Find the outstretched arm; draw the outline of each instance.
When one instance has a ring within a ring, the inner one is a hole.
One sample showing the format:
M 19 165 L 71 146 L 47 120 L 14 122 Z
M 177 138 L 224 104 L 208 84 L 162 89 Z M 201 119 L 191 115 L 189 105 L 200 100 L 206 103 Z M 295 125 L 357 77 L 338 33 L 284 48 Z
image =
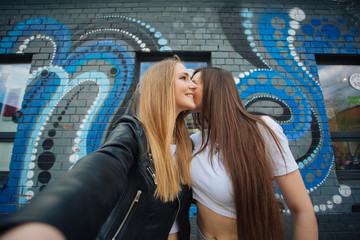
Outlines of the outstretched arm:
M 39 231 L 41 234 L 50 232 L 47 227 L 51 227 L 55 230 L 62 233 L 68 240 L 76 239 L 94 239 L 97 235 L 102 225 L 109 215 L 118 201 L 125 187 L 129 170 L 133 163 L 136 150 L 137 150 L 137 141 L 135 135 L 138 132 L 134 124 L 124 118 L 124 123 L 119 124 L 111 133 L 107 140 L 99 149 L 84 157 L 69 171 L 55 181 L 51 183 L 35 197 L 31 201 L 31 203 L 23 207 L 13 214 L 9 214 L 0 224 L 0 235 L 11 229 L 21 229 L 26 226 L 29 233 L 33 228 L 34 230 L 39 226 L 32 223 L 42 223 L 43 231 Z M 35 234 L 39 238 L 40 234 Z M 31 239 L 29 235 L 27 239 Z
M 310 198 L 305 187 L 303 180 L 300 174 L 299 169 L 288 174 L 281 176 L 275 177 L 275 180 L 284 198 L 286 203 L 290 210 L 292 214 L 293 220 L 293 240 L 300 240 L 304 239 L 311 240 L 318 240 L 318 230 L 317 223 L 312 203 Z

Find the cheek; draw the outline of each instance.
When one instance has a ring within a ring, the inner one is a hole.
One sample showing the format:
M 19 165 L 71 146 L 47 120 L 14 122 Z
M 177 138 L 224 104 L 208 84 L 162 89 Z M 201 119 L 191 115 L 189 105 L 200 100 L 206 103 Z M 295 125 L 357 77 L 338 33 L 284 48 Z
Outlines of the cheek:
M 201 89 L 199 88 L 195 90 L 194 95 L 194 101 L 196 105 L 196 107 L 200 107 L 202 104 L 202 87 Z

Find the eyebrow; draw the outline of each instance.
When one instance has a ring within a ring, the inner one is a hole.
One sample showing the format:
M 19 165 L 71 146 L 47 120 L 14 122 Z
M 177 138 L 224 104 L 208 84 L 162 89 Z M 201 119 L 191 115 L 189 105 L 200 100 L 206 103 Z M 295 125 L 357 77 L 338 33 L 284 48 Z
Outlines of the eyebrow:
M 185 72 L 181 72 L 177 74 L 179 75 L 184 74 L 188 76 L 190 76 L 189 73 L 184 71 Z

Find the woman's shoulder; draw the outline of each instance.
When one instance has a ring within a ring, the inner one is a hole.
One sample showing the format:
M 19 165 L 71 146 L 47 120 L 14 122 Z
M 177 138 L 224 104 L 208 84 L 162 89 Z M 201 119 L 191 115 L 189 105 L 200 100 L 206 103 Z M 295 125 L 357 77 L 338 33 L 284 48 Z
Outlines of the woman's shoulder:
M 202 134 L 201 131 L 198 131 L 190 135 L 191 138 L 194 143 L 197 142 L 201 141 L 199 142 L 201 142 L 202 138 Z
M 269 127 L 278 126 L 279 124 L 271 117 L 266 115 L 262 115 L 261 118 Z
M 127 122 L 136 124 L 141 122 L 139 120 L 136 116 L 128 115 L 122 115 L 122 116 L 118 118 L 114 124 L 114 128 L 115 127 L 119 124 L 125 122 L 125 123 Z
M 191 138 L 194 150 L 199 150 L 202 143 L 202 133 L 203 132 L 200 131 L 196 132 L 189 137 Z
M 273 130 L 274 133 L 279 133 L 283 132 L 283 130 L 281 126 L 271 117 L 269 116 L 264 115 L 260 117 L 268 127 Z M 260 124 L 257 124 L 261 127 L 259 128 L 261 131 L 265 131 L 266 129 L 265 127 Z
M 281 141 L 286 138 L 284 134 L 284 132 L 282 126 L 277 123 L 272 117 L 263 115 L 265 116 L 261 116 L 261 118 L 267 126 L 269 128 L 267 128 L 261 124 L 258 123 L 259 129 L 266 141 L 271 136 L 269 130 L 270 128 L 272 131 L 279 140 Z
M 127 115 L 122 115 L 113 125 L 113 126 L 109 132 L 107 139 L 115 138 L 115 139 L 127 137 L 131 136 L 136 138 L 138 139 L 145 135 L 144 130 L 141 123 L 138 118 L 133 116 Z
M 114 129 L 118 128 L 123 125 L 129 125 L 137 130 L 142 129 L 142 125 L 139 119 L 135 116 L 127 115 L 123 115 L 113 124 L 113 128 L 111 129 L 116 130 Z

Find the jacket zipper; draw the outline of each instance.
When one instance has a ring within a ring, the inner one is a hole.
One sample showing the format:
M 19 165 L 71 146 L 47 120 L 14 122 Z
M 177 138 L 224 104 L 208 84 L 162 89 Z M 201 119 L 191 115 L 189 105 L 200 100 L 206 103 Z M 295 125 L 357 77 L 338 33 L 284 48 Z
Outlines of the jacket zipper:
M 154 172 L 151 168 L 152 167 L 148 167 L 146 168 L 149 173 L 153 179 L 156 186 L 158 183 L 156 179 L 156 176 Z
M 148 167 L 146 168 L 149 173 L 153 179 L 156 186 L 158 183 L 156 179 L 156 175 L 154 171 L 153 171 L 151 167 Z M 178 206 L 178 207 L 175 217 L 174 221 L 176 220 L 180 211 L 180 201 L 179 196 L 177 196 Z M 152 164 L 153 162 L 153 161 L 151 153 L 149 153 L 149 159 Z
M 179 204 L 176 215 L 175 216 L 174 222 L 175 222 L 177 218 L 180 211 L 180 206 L 181 208 L 180 204 L 180 200 L 178 196 L 177 195 L 178 204 Z
M 180 200 L 178 196 L 177 195 L 178 206 L 177 211 L 175 217 L 176 218 L 174 218 L 172 223 L 174 224 L 177 219 L 178 215 L 180 211 Z M 180 225 L 179 221 L 178 224 Z M 170 229 L 169 230 L 170 232 Z
M 139 201 L 140 197 L 140 196 L 142 193 L 142 191 L 140 190 L 138 190 L 136 195 L 131 204 L 123 220 L 114 236 L 113 235 L 112 240 L 115 240 L 117 236 L 122 228 L 127 219 L 128 218 L 131 211 L 134 206 L 135 203 Z
M 156 186 L 158 183 L 156 179 L 156 175 L 154 171 L 151 167 L 152 166 L 146 168 L 149 173 L 153 179 Z M 154 163 L 152 158 L 152 154 L 150 153 L 148 153 L 149 160 L 153 165 Z

